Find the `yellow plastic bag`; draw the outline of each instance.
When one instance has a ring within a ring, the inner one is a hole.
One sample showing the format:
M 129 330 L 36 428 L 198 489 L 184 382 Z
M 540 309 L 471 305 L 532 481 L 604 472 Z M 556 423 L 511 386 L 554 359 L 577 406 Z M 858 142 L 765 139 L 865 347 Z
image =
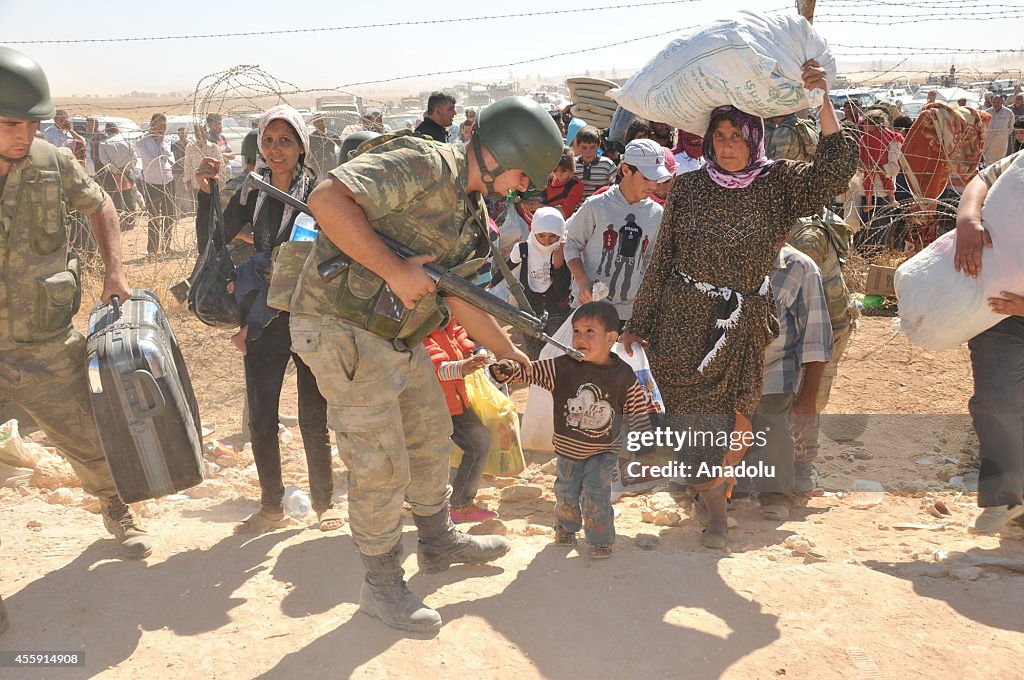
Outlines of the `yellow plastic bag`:
M 525 461 L 521 444 L 519 419 L 512 400 L 491 383 L 484 374 L 484 370 L 477 370 L 465 378 L 465 385 L 471 408 L 474 413 L 491 433 L 491 446 L 484 473 L 492 475 L 509 476 L 517 475 L 525 469 Z M 461 462 L 462 450 L 454 444 L 449 460 L 452 467 L 458 467 Z

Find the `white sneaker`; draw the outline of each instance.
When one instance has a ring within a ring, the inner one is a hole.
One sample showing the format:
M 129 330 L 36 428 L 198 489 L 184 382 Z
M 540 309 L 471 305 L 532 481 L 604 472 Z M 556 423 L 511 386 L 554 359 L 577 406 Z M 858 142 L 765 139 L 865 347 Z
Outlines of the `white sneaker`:
M 1024 515 L 1024 505 L 1016 505 L 1012 507 L 1005 506 L 987 507 L 975 518 L 968 532 L 974 534 L 990 534 L 1000 532 L 1011 521 Z

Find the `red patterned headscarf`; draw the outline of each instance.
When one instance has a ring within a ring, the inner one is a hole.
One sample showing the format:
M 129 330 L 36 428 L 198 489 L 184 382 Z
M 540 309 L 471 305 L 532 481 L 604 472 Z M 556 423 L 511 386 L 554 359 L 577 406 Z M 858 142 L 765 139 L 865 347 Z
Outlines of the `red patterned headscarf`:
M 703 137 L 683 130 L 679 129 L 677 133 L 677 144 L 673 150 L 673 154 L 684 152 L 691 158 L 696 159 L 700 159 L 703 154 Z

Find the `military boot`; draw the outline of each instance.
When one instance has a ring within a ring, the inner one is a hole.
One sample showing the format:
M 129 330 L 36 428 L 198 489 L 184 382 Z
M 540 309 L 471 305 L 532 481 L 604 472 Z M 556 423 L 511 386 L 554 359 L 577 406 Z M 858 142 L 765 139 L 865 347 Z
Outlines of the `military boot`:
M 431 516 L 413 515 L 419 534 L 417 557 L 420 571 L 424 573 L 438 573 L 446 570 L 454 563 L 479 564 L 489 562 L 506 554 L 510 548 L 510 542 L 502 536 L 474 536 L 465 534 L 457 530 L 450 518 L 450 510 L 447 503 L 442 510 Z
M 144 559 L 152 553 L 152 547 L 150 537 L 137 523 L 129 507 L 117 496 L 112 496 L 100 499 L 101 511 L 105 527 L 120 543 L 127 556 L 134 559 Z
M 360 556 L 366 569 L 366 576 L 360 590 L 359 603 L 359 610 L 368 615 L 378 618 L 390 627 L 409 632 L 435 632 L 441 628 L 442 620 L 438 612 L 428 607 L 407 588 L 401 563 L 401 557 L 403 552 L 401 544 L 397 544 L 392 550 L 382 555 L 367 555 L 360 552 Z

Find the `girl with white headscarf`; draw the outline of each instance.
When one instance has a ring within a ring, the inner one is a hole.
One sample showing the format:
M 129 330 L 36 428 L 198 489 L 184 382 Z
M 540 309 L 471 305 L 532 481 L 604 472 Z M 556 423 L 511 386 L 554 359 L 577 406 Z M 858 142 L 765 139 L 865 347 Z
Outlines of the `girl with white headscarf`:
M 344 520 L 332 504 L 333 487 L 326 401 L 319 391 L 313 373 L 291 348 L 289 314 L 268 307 L 266 302 L 272 250 L 289 239 L 298 213 L 293 209 L 257 190 L 247 180 L 228 202 L 223 214 L 226 241 L 249 232 L 257 254 L 236 268 L 235 296 L 251 290 L 244 330 L 233 339 L 243 353 L 252 449 L 261 487 L 261 508 L 235 528 L 238 533 L 261 532 L 287 526 L 283 504 L 284 498 L 278 430 L 281 389 L 289 359 L 295 364 L 298 396 L 298 419 L 308 466 L 312 508 L 318 514 L 320 530 L 338 529 Z M 310 137 L 300 114 L 291 106 L 281 105 L 269 109 L 260 120 L 256 170 L 267 182 L 305 202 L 317 182 L 313 172 L 304 165 Z M 199 186 L 197 224 L 210 220 L 211 207 L 208 181 L 217 179 L 218 162 L 207 157 L 195 174 Z
M 565 262 L 562 250 L 566 232 L 566 222 L 559 208 L 544 206 L 534 213 L 527 240 L 514 245 L 509 256 L 509 269 L 519 265 L 519 278 L 531 307 L 538 316 L 549 313 L 545 331 L 550 335 L 559 329 L 570 314 L 569 301 L 571 274 Z M 544 342 L 529 337 L 524 343 L 524 352 L 533 360 L 537 359 Z

